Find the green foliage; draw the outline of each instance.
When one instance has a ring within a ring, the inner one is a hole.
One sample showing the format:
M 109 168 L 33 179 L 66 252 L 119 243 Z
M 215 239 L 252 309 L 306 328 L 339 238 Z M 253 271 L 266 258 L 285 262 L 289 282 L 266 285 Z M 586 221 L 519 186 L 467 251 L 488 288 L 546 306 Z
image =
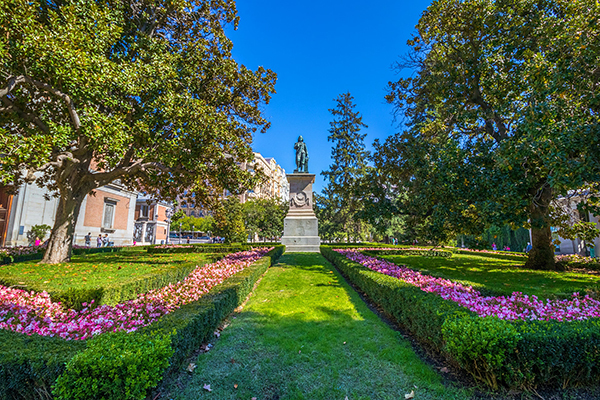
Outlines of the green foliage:
M 216 256 L 201 254 L 177 255 L 162 254 L 158 255 L 148 254 L 142 249 L 134 248 L 112 254 L 100 254 L 75 256 L 70 263 L 50 265 L 42 265 L 31 262 L 12 264 L 0 270 L 0 284 L 7 286 L 16 285 L 21 288 L 38 292 L 47 290 L 54 302 L 62 302 L 65 307 L 79 310 L 83 308 L 83 303 L 90 303 L 94 299 L 94 307 L 103 304 L 113 305 L 136 298 L 138 294 L 162 287 L 182 280 L 198 266 L 214 260 Z
M 214 288 L 195 302 L 190 303 L 164 316 L 150 326 L 141 329 L 140 332 L 150 335 L 166 335 L 175 329 L 176 334 L 172 338 L 173 355 L 169 361 L 170 367 L 165 374 L 177 373 L 182 367 L 188 356 L 211 336 L 224 318 L 232 312 L 245 300 L 257 281 L 266 271 L 285 251 L 285 246 L 279 244 L 268 255 Z
M 174 200 L 186 189 L 194 193 L 196 203 L 210 206 L 224 189 L 237 191 L 254 185 L 256 178 L 240 165 L 253 159 L 252 136 L 257 131 L 264 131 L 270 126 L 260 110 L 274 92 L 275 73 L 262 67 L 254 71 L 236 63 L 231 54 L 232 44 L 226 34 L 226 26 L 238 24 L 235 3 L 230 1 L 184 0 L 165 4 L 157 0 L 132 5 L 129 1 L 104 3 L 93 0 L 69 0 L 60 2 L 7 0 L 0 4 L 0 92 L 0 152 L 6 154 L 0 174 L 0 183 L 12 183 L 18 187 L 25 181 L 34 181 L 59 196 L 58 221 L 51 237 L 49 243 L 57 242 L 51 262 L 68 260 L 77 212 L 85 196 L 93 190 L 116 180 L 133 189 L 142 189 L 155 199 Z
M 410 224 L 428 226 L 428 234 L 442 238 L 460 233 L 478 235 L 492 224 L 501 226 L 509 222 L 517 226 L 531 225 L 533 250 L 528 261 L 528 267 L 553 269 L 550 227 L 554 224 L 550 205 L 553 199 L 598 181 L 600 166 L 591 160 L 598 160 L 600 137 L 598 133 L 597 102 L 591 71 L 595 70 L 598 59 L 598 45 L 593 38 L 598 33 L 599 25 L 588 23 L 600 13 L 600 7 L 590 0 L 540 2 L 535 0 L 525 0 L 517 2 L 436 0 L 425 11 L 416 28 L 418 33 L 409 41 L 412 51 L 399 67 L 413 69 L 413 74 L 390 84 L 387 100 L 395 105 L 397 114 L 406 117 L 408 129 L 376 144 L 375 163 L 394 184 L 405 186 L 409 194 L 404 210 L 411 216 Z
M 57 399 L 66 400 L 104 399 L 127 400 L 144 399 L 148 390 L 158 384 L 162 377 L 163 370 L 169 365 L 168 360 L 173 354 L 170 336 L 150 336 L 134 333 L 117 332 L 99 335 L 87 341 L 87 348 L 73 357 L 66 366 L 66 370 L 57 380 L 53 392 Z
M 289 207 L 287 203 L 272 199 L 255 199 L 246 201 L 243 205 L 244 217 L 244 223 L 248 236 L 253 240 L 256 234 L 260 238 L 279 238 L 283 233 L 283 223 Z
M 419 400 L 468 400 L 472 391 L 447 385 L 439 374 L 416 354 L 409 341 L 400 335 L 374 314 L 329 262 L 318 254 L 287 253 L 263 277 L 260 283 L 241 311 L 230 322 L 211 351 L 198 357 L 196 371 L 186 383 L 185 388 L 173 385 L 170 389 L 174 399 L 199 399 L 207 397 L 218 399 L 321 399 L 404 399 L 404 393 L 414 390 Z M 202 386 L 210 382 L 212 391 L 208 393 Z M 252 366 L 251 374 L 246 366 Z
M 43 242 L 45 237 L 51 229 L 50 225 L 43 224 L 39 225 L 32 225 L 29 232 L 27 232 L 27 237 L 30 245 L 36 244 L 35 243 L 36 239 L 38 238 Z
M 367 133 L 360 133 L 361 129 L 368 126 L 362 122 L 362 116 L 354 110 L 356 106 L 350 93 L 345 93 L 337 96 L 335 108 L 329 110 L 334 118 L 330 125 L 328 140 L 334 143 L 332 150 L 333 163 L 328 170 L 320 172 L 328 182 L 323 191 L 323 195 L 317 198 L 317 203 L 319 210 L 318 215 L 325 239 L 332 239 L 345 236 L 348 241 L 358 241 L 367 238 L 369 227 L 358 216 L 363 207 L 364 200 L 360 198 L 359 187 L 360 181 L 367 172 L 367 160 L 370 154 L 365 148 L 364 139 Z
M 245 243 L 247 239 L 246 231 L 244 223 L 244 216 L 242 204 L 237 196 L 232 195 L 228 197 L 219 206 L 215 212 L 215 233 L 219 236 L 224 237 L 226 243 Z
M 461 366 L 477 379 L 493 389 L 497 389 L 499 381 L 507 381 L 501 376 L 507 373 L 504 369 L 506 365 L 506 359 L 509 354 L 514 353 L 520 338 L 517 328 L 510 322 L 502 320 L 496 317 L 467 317 L 460 315 L 446 320 L 442 327 L 442 334 L 446 343 L 446 350 Z
M 215 228 L 215 222 L 212 216 L 201 217 L 187 216 L 184 215 L 176 221 L 171 223 L 171 230 L 175 229 L 176 231 L 187 232 L 205 232 L 203 233 L 212 232 Z
M 407 255 L 427 257 L 452 257 L 453 251 L 441 250 L 433 248 L 429 250 L 400 249 L 388 250 L 372 250 L 364 251 L 364 253 L 375 257 L 379 256 L 390 255 Z
M 285 246 L 278 245 L 265 257 L 213 289 L 196 302 L 184 306 L 165 316 L 154 323 L 133 334 L 118 334 L 115 343 L 130 354 L 136 347 L 140 352 L 153 351 L 148 341 L 153 341 L 156 336 L 163 344 L 170 340 L 170 349 L 163 348 L 163 354 L 173 351 L 168 361 L 169 369 L 161 369 L 159 375 L 154 374 L 152 378 L 155 382 L 165 374 L 178 372 L 189 355 L 201 345 L 215 330 L 223 318 L 232 312 L 249 294 L 257 281 L 272 263 L 276 261 L 285 250 Z M 34 335 L 29 336 L 0 329 L 0 399 L 37 399 L 44 400 L 51 397 L 51 387 L 65 370 L 66 364 L 78 353 L 85 349 L 86 341 L 66 341 L 61 339 Z M 158 367 L 160 360 L 129 359 L 130 369 L 126 370 L 122 368 L 117 371 L 113 364 L 101 360 L 104 372 L 89 376 L 83 373 L 84 370 L 98 370 L 97 357 L 105 356 L 103 351 L 100 355 L 94 350 L 81 358 L 69 373 L 63 376 L 61 385 L 55 389 L 69 398 L 71 391 L 76 391 L 79 380 L 76 376 L 78 371 L 82 372 L 81 378 L 87 382 L 96 380 L 99 386 L 109 385 L 114 374 L 119 374 L 121 380 L 130 371 L 136 374 L 128 381 L 120 381 L 121 386 L 136 385 L 140 392 L 146 384 L 136 379 L 142 370 L 150 372 L 148 366 Z M 105 355 L 113 361 L 120 354 L 114 351 Z M 100 347 L 112 346 L 111 339 L 106 339 Z M 132 349 L 128 343 L 129 337 L 134 339 Z M 119 399 L 125 398 L 123 392 L 120 397 L 116 394 Z M 123 361 L 115 360 L 115 365 Z M 89 360 L 93 365 L 86 365 Z
M 30 336 L 6 330 L 0 328 L 0 399 L 16 400 L 27 399 L 45 400 L 51 397 L 51 387 L 63 372 L 66 364 L 75 354 L 85 348 L 85 341 L 66 341 L 60 338 L 54 338 L 35 335 Z
M 330 246 L 321 246 L 321 254 L 337 267 L 343 275 L 347 278 L 373 301 L 380 306 L 399 323 L 414 334 L 420 341 L 426 343 L 438 351 L 442 351 L 444 347 L 444 341 L 442 335 L 442 327 L 446 319 L 451 315 L 458 312 L 470 315 L 475 315 L 453 302 L 444 300 L 436 294 L 425 292 L 414 286 L 393 277 L 378 273 L 348 259 L 344 256 L 334 252 Z
M 462 367 L 480 382 L 491 388 L 506 387 L 524 389 L 534 389 L 539 386 L 563 388 L 597 384 L 600 380 L 600 355 L 600 322 L 597 318 L 572 322 L 546 321 L 506 321 L 493 317 L 482 318 L 451 301 L 447 301 L 436 295 L 421 290 L 398 279 L 374 272 L 336 253 L 328 246 L 321 246 L 321 252 L 329 260 L 356 286 L 419 340 L 445 355 Z

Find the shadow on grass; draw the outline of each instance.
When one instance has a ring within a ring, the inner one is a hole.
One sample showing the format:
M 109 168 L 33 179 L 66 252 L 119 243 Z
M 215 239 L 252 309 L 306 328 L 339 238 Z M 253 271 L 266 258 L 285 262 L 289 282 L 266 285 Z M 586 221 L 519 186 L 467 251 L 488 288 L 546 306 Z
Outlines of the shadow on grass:
M 171 396 L 180 399 L 270 399 L 345 399 L 398 399 L 413 391 L 418 399 L 462 399 L 470 397 L 466 391 L 445 385 L 441 377 L 415 355 L 410 344 L 377 317 L 331 265 L 319 254 L 286 254 L 267 273 L 245 307 L 222 333 L 213 350 L 198 357 L 198 368 L 184 390 L 171 389 Z M 211 393 L 202 387 L 210 383 Z

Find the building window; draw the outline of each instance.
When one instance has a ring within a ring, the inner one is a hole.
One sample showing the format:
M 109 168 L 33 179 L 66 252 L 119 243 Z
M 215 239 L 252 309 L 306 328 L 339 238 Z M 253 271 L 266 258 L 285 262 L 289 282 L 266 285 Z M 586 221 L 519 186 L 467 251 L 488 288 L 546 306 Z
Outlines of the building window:
M 140 217 L 143 217 L 148 218 L 149 208 L 149 206 L 147 205 L 141 205 L 140 213 Z
M 116 206 L 116 202 L 114 201 L 109 200 L 105 200 L 104 207 L 103 229 L 112 229 L 113 227 L 114 218 Z

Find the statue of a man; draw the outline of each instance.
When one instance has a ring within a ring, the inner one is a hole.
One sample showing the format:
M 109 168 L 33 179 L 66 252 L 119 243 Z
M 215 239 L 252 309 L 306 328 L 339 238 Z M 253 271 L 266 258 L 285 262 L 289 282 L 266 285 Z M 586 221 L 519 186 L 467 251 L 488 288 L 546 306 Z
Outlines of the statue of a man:
M 300 172 L 308 173 L 308 162 L 309 158 L 305 142 L 303 141 L 303 137 L 299 135 L 298 142 L 293 146 L 296 151 L 296 161 L 297 169 L 294 171 L 295 173 Z

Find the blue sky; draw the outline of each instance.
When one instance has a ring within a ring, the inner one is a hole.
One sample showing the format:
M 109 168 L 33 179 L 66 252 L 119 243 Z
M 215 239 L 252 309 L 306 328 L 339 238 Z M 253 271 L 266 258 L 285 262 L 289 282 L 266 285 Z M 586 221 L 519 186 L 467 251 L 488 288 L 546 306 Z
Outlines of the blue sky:
M 397 123 L 393 121 L 392 107 L 384 101 L 387 83 L 400 77 L 391 67 L 408 49 L 406 42 L 415 31 L 414 26 L 431 1 L 353 0 L 308 0 L 296 1 L 274 0 L 238 0 L 237 5 L 240 22 L 238 30 L 228 33 L 234 44 L 233 55 L 238 62 L 254 70 L 260 65 L 270 69 L 278 74 L 277 92 L 264 110 L 264 115 L 272 124 L 267 133 L 255 135 L 253 148 L 266 157 L 272 157 L 290 173 L 295 169 L 294 144 L 300 134 L 306 141 L 310 158 L 308 172 L 316 174 L 315 191 L 320 192 L 325 184 L 320 173 L 331 165 L 331 143 L 327 140 L 329 123 L 333 119 L 328 109 L 335 107 L 334 100 L 338 95 L 349 91 L 355 98 L 354 102 L 368 127 L 365 141 L 369 150 L 375 138 L 383 139 L 397 131 Z

